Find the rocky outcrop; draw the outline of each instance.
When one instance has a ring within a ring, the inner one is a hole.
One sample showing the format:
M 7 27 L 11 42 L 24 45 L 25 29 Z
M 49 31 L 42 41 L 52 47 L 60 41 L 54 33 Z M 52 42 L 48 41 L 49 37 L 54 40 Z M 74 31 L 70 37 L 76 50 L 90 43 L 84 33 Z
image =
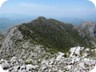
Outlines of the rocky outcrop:
M 23 37 L 20 31 L 19 31 L 17 27 L 12 27 L 14 28 L 9 29 L 9 31 L 8 31 L 4 40 L 1 47 L 0 53 L 0 57 L 1 57 L 7 54 L 7 55 L 11 55 L 9 54 L 13 51 L 13 47 L 15 46 L 16 41 L 18 41 L 22 39 Z
M 46 59 L 45 57 L 49 54 L 44 55 L 46 56 L 42 58 L 41 56 L 37 61 L 37 58 L 39 55 L 37 55 L 37 57 L 35 55 L 34 59 L 28 59 L 25 61 L 16 57 L 13 57 L 8 61 L 2 59 L 1 61 L 0 59 L 1 66 L 4 70 L 5 68 L 10 72 L 87 72 L 91 71 L 94 67 L 96 63 L 95 56 L 91 57 L 90 53 L 93 52 L 93 54 L 96 54 L 96 49 L 90 49 L 88 48 L 84 49 L 84 47 L 81 47 L 77 46 L 79 47 L 74 47 L 70 49 L 68 53 L 63 53 L 61 52 L 55 53 L 51 56 L 50 54 L 49 58 Z M 33 54 L 35 54 L 34 52 Z
M 80 29 L 79 32 L 82 37 L 84 37 L 87 42 L 89 42 L 96 47 L 96 24 L 90 21 L 89 21 L 82 23 L 79 28 Z

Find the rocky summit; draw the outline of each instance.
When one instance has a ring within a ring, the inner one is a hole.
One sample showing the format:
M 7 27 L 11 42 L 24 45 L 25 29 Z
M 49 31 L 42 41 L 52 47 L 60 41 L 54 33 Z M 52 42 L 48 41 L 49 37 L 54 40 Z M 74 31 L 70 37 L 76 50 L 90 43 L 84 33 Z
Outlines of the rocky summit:
M 38 17 L 38 18 L 28 23 L 22 23 L 21 25 L 15 26 L 9 29 L 5 34 L 1 34 L 0 37 L 0 67 L 2 71 L 0 71 L 1 72 L 5 71 L 6 72 L 88 72 L 95 68 L 96 62 L 96 43 L 95 32 L 96 28 L 95 24 L 90 21 L 82 23 L 80 26 L 75 26 L 71 24 L 64 23 L 54 19 L 49 19 L 42 17 Z
M 85 49 L 84 47 L 78 47 L 80 46 L 76 47 L 70 48 L 69 52 L 65 53 L 60 52 L 52 54 L 49 54 L 51 53 L 45 51 L 45 55 L 43 51 L 41 53 L 40 51 L 41 49 L 38 45 L 37 48 L 38 46 L 37 51 L 34 49 L 36 52 L 31 52 L 34 54 L 33 58 L 28 59 L 24 60 L 21 58 L 19 58 L 15 56 L 8 60 L 1 59 L 0 61 L 1 67 L 2 68 L 7 72 L 7 71 L 12 72 L 88 72 L 92 70 L 95 66 L 96 62 L 95 58 L 96 60 L 96 57 L 93 55 L 96 55 L 96 49 L 92 49 L 88 48 Z M 43 55 L 43 57 L 38 57 L 41 55 Z

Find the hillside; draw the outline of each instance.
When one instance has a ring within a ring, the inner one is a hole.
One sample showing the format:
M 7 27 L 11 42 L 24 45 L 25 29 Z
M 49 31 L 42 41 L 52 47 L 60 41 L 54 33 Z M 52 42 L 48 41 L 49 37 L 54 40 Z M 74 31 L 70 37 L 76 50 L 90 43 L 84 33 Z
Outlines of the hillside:
M 31 39 L 33 42 L 33 40 L 37 43 L 42 45 L 42 43 L 45 47 L 46 46 L 50 48 L 53 48 L 57 50 L 65 52 L 63 51 L 66 50 L 71 47 L 78 46 L 86 46 L 86 48 L 89 44 L 90 46 L 91 44 L 87 42 L 87 44 L 83 37 L 79 35 L 79 32 L 75 28 L 74 26 L 70 24 L 66 24 L 62 22 L 52 19 L 47 19 L 43 17 L 40 17 L 28 23 L 23 24 L 19 26 L 18 27 L 19 31 L 20 30 L 24 37 L 24 39 Z

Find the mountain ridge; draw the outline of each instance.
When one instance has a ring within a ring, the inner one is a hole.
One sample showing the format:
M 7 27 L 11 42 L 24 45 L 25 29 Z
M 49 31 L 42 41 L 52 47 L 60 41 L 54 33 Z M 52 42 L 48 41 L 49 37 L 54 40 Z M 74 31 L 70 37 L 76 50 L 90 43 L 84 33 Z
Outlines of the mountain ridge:
M 31 22 L 27 23 L 27 24 L 23 24 L 23 25 L 19 26 L 19 30 L 25 35 L 29 35 L 29 37 L 31 33 L 29 32 L 30 33 L 28 34 L 24 34 L 25 31 L 26 31 L 28 31 L 26 27 L 28 27 L 29 30 L 33 31 L 34 34 L 34 32 L 38 35 L 43 35 L 40 37 L 44 37 L 46 41 L 42 44 L 47 43 L 45 42 L 50 40 L 50 39 L 54 39 L 51 43 L 52 45 L 53 42 L 57 42 L 58 43 L 54 45 L 58 45 L 61 44 L 63 45 L 57 46 L 55 47 L 62 48 L 64 47 L 64 45 L 62 44 L 69 44 L 67 47 L 67 45 L 65 45 L 65 49 L 66 47 L 67 49 L 69 45 L 71 47 L 75 46 L 79 46 L 80 44 L 80 42 L 79 42 L 81 39 L 81 43 L 84 44 L 82 42 L 84 42 L 82 36 L 81 38 L 78 32 L 74 27 L 73 25 L 64 23 L 53 19 L 47 19 L 43 17 L 40 17 L 36 19 Z M 22 31 L 23 29 L 24 31 L 24 29 L 26 30 L 23 32 Z M 50 35 L 49 37 L 49 40 L 47 36 Z M 82 46 L 86 45 L 87 46 L 85 42 L 84 45 Z M 24 26 L 25 28 L 23 28 L 23 26 L 24 25 Z M 44 40 L 43 38 L 42 42 Z M 80 40 L 78 41 L 79 38 Z M 39 42 L 41 43 L 40 40 Z M 69 42 L 72 41 L 74 42 Z M 28 32 L 25 32 L 27 33 L 28 33 Z M 40 38 L 39 36 L 38 38 Z M 64 42 L 65 39 L 65 43 Z M 50 42 L 48 43 L 50 44 Z
M 53 53 L 56 52 L 60 51 L 61 52 L 66 52 L 72 47 L 76 46 L 87 47 L 85 48 L 90 47 L 88 48 L 94 47 L 96 43 L 94 39 L 96 37 L 90 35 L 90 32 L 88 35 L 87 33 L 85 29 L 86 28 L 82 29 L 83 28 L 82 26 L 78 27 L 73 25 L 64 23 L 54 19 L 48 19 L 44 17 L 38 17 L 37 19 L 31 21 L 31 22 L 20 24 L 22 25 L 18 25 L 11 28 L 9 30 L 5 35 L 2 43 L 1 44 L 1 51 L 0 49 L 1 59 L 2 57 L 5 58 L 9 58 L 15 55 L 19 56 L 17 55 L 21 52 L 19 50 L 20 48 L 22 52 L 23 44 L 25 44 L 27 42 L 30 44 L 37 45 L 41 45 L 41 47 L 48 48 L 49 51 Z M 31 48 L 28 46 L 30 51 Z M 16 50 L 15 52 L 13 51 Z M 18 54 L 15 53 L 17 52 Z M 93 39 L 91 39 L 92 37 Z M 7 56 L 6 54 L 7 52 Z
M 91 70 L 95 66 L 96 60 L 96 54 L 95 43 L 96 45 L 95 38 L 96 40 L 94 32 L 95 30 L 95 25 L 90 23 L 93 23 L 91 22 L 86 22 L 82 24 L 84 25 L 79 26 L 75 26 L 70 24 L 64 23 L 54 19 L 48 19 L 44 17 L 40 17 L 27 23 L 23 23 L 20 25 L 15 26 L 9 29 L 4 35 L 0 35 L 0 66 L 4 69 L 8 70 L 10 72 L 21 72 L 25 71 L 30 72 L 34 71 L 35 72 L 51 72 L 49 71 L 56 72 L 76 72 L 78 71 L 83 72 L 83 71 L 87 72 Z M 91 24 L 91 28 L 90 30 L 90 26 Z

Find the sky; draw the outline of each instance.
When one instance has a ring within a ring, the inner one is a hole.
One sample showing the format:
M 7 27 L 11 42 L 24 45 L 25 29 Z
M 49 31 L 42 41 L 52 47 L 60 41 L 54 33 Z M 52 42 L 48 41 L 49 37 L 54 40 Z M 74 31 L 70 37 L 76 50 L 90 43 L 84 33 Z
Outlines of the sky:
M 96 16 L 96 9 L 95 7 L 90 1 L 86 0 L 8 0 L 8 1 L 4 3 L 0 9 L 0 13 L 1 15 L 4 14 L 19 14 L 26 15 L 35 16 L 39 16 L 54 17 L 76 17 L 80 18 L 85 17 L 92 17 Z

